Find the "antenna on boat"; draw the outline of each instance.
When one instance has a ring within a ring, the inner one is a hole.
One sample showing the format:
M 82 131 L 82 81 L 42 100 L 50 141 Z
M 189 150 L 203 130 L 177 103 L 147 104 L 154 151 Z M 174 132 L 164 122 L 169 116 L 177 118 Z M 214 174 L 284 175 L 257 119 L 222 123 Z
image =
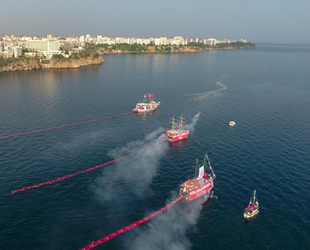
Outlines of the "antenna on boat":
M 253 202 L 255 202 L 256 198 L 256 190 L 254 190 L 253 198 Z

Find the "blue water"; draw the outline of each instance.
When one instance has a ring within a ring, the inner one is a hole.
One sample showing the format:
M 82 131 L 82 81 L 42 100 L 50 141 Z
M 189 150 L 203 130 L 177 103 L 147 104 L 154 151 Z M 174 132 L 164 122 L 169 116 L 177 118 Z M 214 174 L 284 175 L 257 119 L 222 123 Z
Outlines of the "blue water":
M 310 190 L 310 115 L 310 46 L 285 45 L 260 45 L 254 50 L 212 51 L 194 54 L 148 55 L 107 55 L 103 65 L 86 67 L 75 70 L 48 70 L 0 73 L 0 135 L 4 135 L 82 121 L 130 111 L 145 93 L 153 93 L 161 103 L 158 112 L 145 116 L 133 114 L 89 124 L 0 140 L 0 249 L 78 249 L 127 225 L 157 210 L 176 197 L 180 184 L 194 175 L 193 165 L 197 156 L 200 160 L 207 151 L 217 177 L 214 190 L 219 200 L 203 198 L 189 203 L 182 201 L 169 210 L 143 225 L 96 248 L 103 249 L 310 249 Z M 80 171 L 153 143 L 169 125 L 169 117 L 183 115 L 189 124 L 197 111 L 203 112 L 187 141 L 172 145 L 166 142 L 155 148 L 128 159 L 64 181 L 29 191 L 11 195 L 12 190 Z M 252 221 L 244 222 L 243 211 L 255 188 L 260 204 L 260 214 Z M 237 123 L 233 129 L 228 126 L 230 119 Z

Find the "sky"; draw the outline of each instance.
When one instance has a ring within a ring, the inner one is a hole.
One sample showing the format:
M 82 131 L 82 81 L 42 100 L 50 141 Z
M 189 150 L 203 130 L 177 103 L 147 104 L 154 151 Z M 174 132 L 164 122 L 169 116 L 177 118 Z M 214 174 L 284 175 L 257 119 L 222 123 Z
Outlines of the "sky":
M 78 36 L 88 34 L 92 36 L 100 35 L 112 37 L 116 36 L 153 37 L 165 36 L 169 37 L 180 36 L 191 38 L 213 38 L 246 39 L 254 43 L 295 43 L 310 44 L 310 0 L 186 0 L 87 0 L 55 0 L 51 1 L 37 0 L 0 0 L 0 34 L 33 35 L 38 36 L 50 34 L 57 36 Z

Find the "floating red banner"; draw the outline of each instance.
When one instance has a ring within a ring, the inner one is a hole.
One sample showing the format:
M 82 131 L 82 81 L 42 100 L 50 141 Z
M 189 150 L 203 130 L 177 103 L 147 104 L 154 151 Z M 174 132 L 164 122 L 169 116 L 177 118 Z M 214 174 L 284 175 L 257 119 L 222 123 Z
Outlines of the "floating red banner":
M 182 197 L 178 197 L 177 199 L 171 202 L 164 207 L 153 213 L 147 216 L 142 219 L 135 222 L 125 227 L 121 228 L 121 229 L 102 238 L 93 242 L 90 244 L 80 249 L 81 250 L 88 250 L 93 248 L 110 240 L 144 223 L 152 219 L 166 210 L 174 205 L 182 199 Z
M 123 116 L 134 113 L 132 110 L 131 112 L 121 113 L 123 114 L 113 115 L 109 116 L 95 119 L 86 121 L 79 122 L 75 123 L 52 127 L 44 129 L 35 130 L 26 132 L 24 132 L 13 134 L 2 136 L 0 136 L 0 140 L 2 139 L 6 139 L 11 137 L 15 137 L 30 134 L 39 133 L 63 128 L 68 127 L 74 126 L 82 124 L 97 122 L 98 121 L 112 118 L 116 117 Z

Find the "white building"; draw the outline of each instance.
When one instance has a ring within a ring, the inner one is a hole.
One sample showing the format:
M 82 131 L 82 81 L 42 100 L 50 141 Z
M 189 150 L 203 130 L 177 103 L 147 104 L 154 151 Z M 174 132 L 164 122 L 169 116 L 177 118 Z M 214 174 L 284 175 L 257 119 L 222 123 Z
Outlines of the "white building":
M 167 45 L 167 37 L 160 37 L 160 45 Z
M 13 52 L 13 57 L 16 58 L 20 56 L 22 56 L 22 48 L 20 47 L 14 47 L 12 48 Z
M 155 45 L 158 46 L 160 45 L 160 38 L 155 38 L 154 41 Z
M 80 36 L 79 41 L 84 43 L 85 41 L 85 37 L 84 36 Z
M 211 45 L 212 46 L 216 45 L 217 41 L 216 43 L 217 40 L 212 38 L 207 38 L 209 39 L 203 39 L 203 43 L 206 45 Z
M 40 51 L 59 51 L 59 40 L 29 40 L 28 42 L 27 40 L 25 47 L 28 49 Z
M 47 58 L 51 58 L 53 55 L 54 54 L 61 54 L 61 51 L 59 51 L 59 40 L 29 40 L 28 42 L 27 40 L 25 47 L 32 50 L 42 52 Z

